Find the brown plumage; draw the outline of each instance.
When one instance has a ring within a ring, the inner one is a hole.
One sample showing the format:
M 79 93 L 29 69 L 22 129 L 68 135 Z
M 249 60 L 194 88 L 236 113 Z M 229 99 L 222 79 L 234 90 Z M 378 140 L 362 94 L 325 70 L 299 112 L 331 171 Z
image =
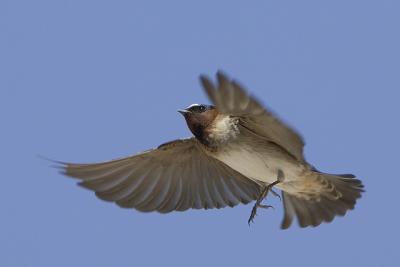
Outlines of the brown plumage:
M 209 138 L 211 127 L 210 127 L 216 118 L 218 113 L 214 106 L 200 105 L 190 105 L 187 109 L 183 110 L 178 110 L 184 117 L 187 123 L 188 127 L 193 134 L 199 141 L 205 145 L 210 145 L 210 138 Z
M 281 228 L 288 228 L 296 216 L 301 227 L 316 226 L 324 222 L 331 222 L 336 215 L 342 216 L 353 207 L 363 191 L 363 184 L 352 175 L 336 175 L 321 173 L 306 162 L 303 153 L 304 142 L 298 133 L 278 119 L 275 115 L 262 106 L 259 101 L 249 95 L 237 82 L 230 80 L 219 71 L 216 86 L 207 78 L 202 75 L 201 80 L 204 90 L 215 106 L 194 104 L 180 111 L 194 137 L 165 143 L 157 148 L 125 158 L 94 164 L 82 164 L 62 163 L 63 174 L 80 179 L 80 185 L 94 191 L 99 198 L 117 203 L 120 207 L 133 208 L 142 211 L 158 211 L 164 213 L 175 210 L 221 208 L 257 200 L 249 220 L 253 219 L 256 211 L 272 185 L 282 190 L 282 197 L 285 213 Z

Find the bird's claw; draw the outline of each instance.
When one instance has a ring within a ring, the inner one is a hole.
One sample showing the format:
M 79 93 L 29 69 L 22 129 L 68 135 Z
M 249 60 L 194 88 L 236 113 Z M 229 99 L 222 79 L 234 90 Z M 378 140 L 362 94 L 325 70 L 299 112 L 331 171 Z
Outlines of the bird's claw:
M 258 207 L 261 208 L 267 209 L 270 208 L 274 209 L 274 207 L 270 205 L 267 205 L 259 204 Z
M 278 178 L 278 180 L 272 183 L 265 187 L 259 196 L 255 204 L 252 209 L 251 214 L 248 220 L 248 223 L 250 227 L 250 223 L 254 222 L 254 219 L 257 214 L 257 208 L 265 208 L 263 209 L 273 208 L 274 210 L 274 207 L 270 205 L 265 205 L 261 204 L 262 200 L 267 196 L 269 191 L 271 191 L 273 195 L 279 197 L 280 201 L 281 199 L 280 195 L 273 190 L 272 189 L 273 186 L 281 182 L 280 181 Z
M 253 223 L 254 221 L 254 219 L 257 214 L 257 208 L 262 208 L 267 209 L 271 208 L 274 209 L 274 207 L 270 205 L 266 205 L 258 203 L 257 203 L 253 206 L 252 211 L 250 217 L 249 216 L 248 223 L 250 227 L 250 223 Z
M 257 205 L 255 205 L 252 210 L 251 214 L 248 220 L 248 225 L 250 226 L 251 223 L 254 222 L 254 219 L 257 214 L 256 213 L 257 209 Z
M 281 196 L 276 192 L 272 189 L 270 189 L 271 193 L 276 197 L 278 197 L 280 201 L 282 201 Z

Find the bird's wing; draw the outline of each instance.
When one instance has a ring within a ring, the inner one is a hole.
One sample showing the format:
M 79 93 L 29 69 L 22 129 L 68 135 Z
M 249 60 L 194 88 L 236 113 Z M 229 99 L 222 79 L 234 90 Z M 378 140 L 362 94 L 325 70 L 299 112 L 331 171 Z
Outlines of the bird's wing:
M 261 137 L 273 142 L 282 147 L 289 153 L 297 159 L 302 161 L 304 160 L 303 153 L 304 142 L 301 136 L 294 130 L 280 120 L 270 111 L 263 107 L 258 100 L 248 94 L 237 82 L 229 80 L 222 72 L 217 72 L 217 80 L 218 84 L 214 85 L 209 79 L 204 76 L 199 77 L 206 93 L 210 99 L 221 113 L 239 117 L 241 125 Z
M 260 189 L 259 185 L 240 174 L 221 162 L 206 155 L 200 144 L 195 138 L 172 141 L 162 145 L 155 149 L 132 156 L 107 162 L 91 164 L 82 164 L 62 163 L 61 167 L 64 174 L 81 180 L 80 185 L 96 192 L 97 196 L 104 200 L 114 202 L 122 207 L 133 208 L 142 211 L 158 211 L 164 213 L 170 212 L 174 210 L 183 211 L 190 208 L 199 209 L 221 208 L 228 206 L 234 206 L 240 203 L 247 203 L 257 198 Z

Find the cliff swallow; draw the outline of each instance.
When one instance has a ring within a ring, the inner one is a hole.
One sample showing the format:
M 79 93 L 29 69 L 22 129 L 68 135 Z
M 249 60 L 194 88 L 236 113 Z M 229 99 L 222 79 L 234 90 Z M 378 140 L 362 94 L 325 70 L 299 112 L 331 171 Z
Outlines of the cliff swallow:
M 363 185 L 354 175 L 348 174 L 339 175 L 323 173 L 317 170 L 305 160 L 303 153 L 304 142 L 300 135 L 280 120 L 251 96 L 236 82 L 229 79 L 223 73 L 217 72 L 217 85 L 204 76 L 199 77 L 203 88 L 213 105 L 194 104 L 179 111 L 184 117 L 188 126 L 194 137 L 174 141 L 163 144 L 157 148 L 131 156 L 101 163 L 87 164 L 62 163 L 62 171 L 65 175 L 78 178 L 81 186 L 93 190 L 100 199 L 113 202 L 123 208 L 132 208 L 144 212 L 155 211 L 166 213 L 176 210 L 221 208 L 256 201 L 248 221 L 252 221 L 259 207 L 270 207 L 261 203 L 270 191 L 275 194 L 271 187 L 281 189 L 284 209 L 284 218 L 280 228 L 287 229 L 296 216 L 301 227 L 317 226 L 324 222 L 331 222 L 336 215 L 342 216 L 353 207 L 363 191 Z

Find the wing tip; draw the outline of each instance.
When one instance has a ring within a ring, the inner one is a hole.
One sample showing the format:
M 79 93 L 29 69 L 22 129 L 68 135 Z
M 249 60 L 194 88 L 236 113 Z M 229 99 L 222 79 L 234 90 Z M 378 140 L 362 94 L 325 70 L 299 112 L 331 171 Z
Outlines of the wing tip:
M 228 76 L 225 71 L 224 71 L 220 69 L 218 69 L 216 73 L 216 76 L 218 79 L 221 78 L 228 80 L 229 80 Z
M 219 84 L 223 83 L 228 82 L 230 81 L 229 76 L 223 71 L 224 70 L 218 69 L 215 75 L 217 80 Z M 214 85 L 209 77 L 210 76 L 204 75 L 206 74 L 201 74 L 199 77 L 199 79 L 204 88 L 215 88 Z
M 211 80 L 207 75 L 201 74 L 199 77 L 200 82 L 202 86 L 206 89 L 213 89 L 214 87 L 214 86 Z
M 218 70 L 216 74 L 217 82 L 218 80 L 219 87 L 223 86 L 225 83 L 225 85 L 230 83 L 230 79 L 223 71 L 219 70 Z

